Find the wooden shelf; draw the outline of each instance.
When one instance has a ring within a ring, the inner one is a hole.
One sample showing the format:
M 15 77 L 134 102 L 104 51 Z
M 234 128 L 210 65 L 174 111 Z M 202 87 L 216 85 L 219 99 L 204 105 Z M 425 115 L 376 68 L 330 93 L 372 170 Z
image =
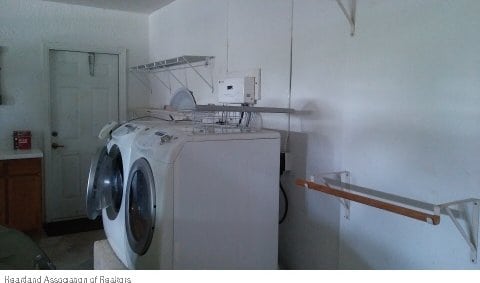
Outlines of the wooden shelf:
M 315 183 L 300 179 L 296 179 L 296 185 L 309 188 L 318 191 L 341 198 L 346 199 L 367 205 L 398 214 L 418 220 L 437 225 L 440 223 L 440 215 L 438 215 L 427 213 L 402 206 L 379 200 L 368 197 L 353 193 L 332 188 L 328 185 L 324 185 Z
M 436 205 L 391 194 L 367 188 L 360 187 L 339 181 L 323 177 L 325 184 L 317 184 L 311 176 L 311 181 L 300 179 L 296 179 L 295 184 L 301 187 L 314 190 L 340 198 L 341 202 L 346 209 L 347 220 L 350 213 L 350 206 L 348 201 L 353 201 L 421 221 L 434 225 L 440 225 L 440 217 L 442 213 L 447 215 L 453 222 L 470 249 L 470 260 L 473 264 L 477 262 L 479 220 L 480 216 L 480 199 L 472 198 L 440 204 Z M 464 218 L 468 211 L 461 211 L 455 210 L 452 208 L 459 205 L 470 205 L 472 209 L 471 216 Z M 349 176 L 349 171 L 340 171 L 333 174 L 345 174 Z M 457 220 L 462 217 L 464 224 Z M 339 187 L 338 189 L 331 186 Z

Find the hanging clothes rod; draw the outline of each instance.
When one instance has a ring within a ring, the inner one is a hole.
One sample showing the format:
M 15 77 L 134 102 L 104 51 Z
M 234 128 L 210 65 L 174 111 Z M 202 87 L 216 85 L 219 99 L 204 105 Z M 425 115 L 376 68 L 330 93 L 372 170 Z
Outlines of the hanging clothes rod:
M 440 222 L 440 215 L 431 214 L 422 211 L 409 208 L 383 201 L 341 190 L 332 188 L 327 184 L 324 185 L 309 181 L 301 179 L 297 179 L 295 183 L 299 186 L 304 187 L 325 193 L 331 195 L 360 203 L 401 215 L 435 225 L 438 225 Z
M 471 198 L 440 204 L 437 205 L 403 197 L 387 193 L 342 182 L 334 179 L 323 177 L 325 184 L 319 184 L 314 182 L 314 177 L 312 176 L 310 181 L 299 179 L 295 180 L 296 185 L 328 194 L 340 198 L 341 202 L 345 208 L 346 218 L 349 219 L 350 211 L 350 206 L 348 201 L 353 201 L 367 205 L 428 223 L 434 225 L 440 224 L 440 217 L 441 213 L 448 215 L 470 249 L 470 261 L 475 264 L 477 261 L 477 257 L 479 242 L 478 238 L 480 222 L 480 199 L 475 198 Z M 459 205 L 471 207 L 471 214 L 463 207 L 461 211 L 452 208 L 456 207 L 460 209 Z M 345 174 L 349 176 L 350 172 L 346 171 L 336 172 L 329 174 Z M 331 185 L 339 188 L 332 188 Z

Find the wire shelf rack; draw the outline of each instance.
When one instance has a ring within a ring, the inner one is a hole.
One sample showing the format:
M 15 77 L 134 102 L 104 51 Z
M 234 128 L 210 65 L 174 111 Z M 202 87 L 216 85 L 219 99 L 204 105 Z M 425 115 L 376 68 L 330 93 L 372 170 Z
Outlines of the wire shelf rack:
M 252 132 L 256 132 L 262 128 L 262 118 L 260 113 L 254 112 L 217 111 L 199 111 L 197 110 L 193 112 L 193 134 L 220 134 L 231 133 Z
M 155 117 L 169 121 L 191 121 L 193 125 L 193 134 L 220 134 L 231 133 L 254 132 L 261 130 L 263 126 L 262 113 L 294 113 L 294 109 L 286 108 L 263 107 L 241 106 L 200 105 L 196 105 L 195 109 L 179 111 L 175 110 L 169 110 L 150 108 L 138 108 L 134 115 Z

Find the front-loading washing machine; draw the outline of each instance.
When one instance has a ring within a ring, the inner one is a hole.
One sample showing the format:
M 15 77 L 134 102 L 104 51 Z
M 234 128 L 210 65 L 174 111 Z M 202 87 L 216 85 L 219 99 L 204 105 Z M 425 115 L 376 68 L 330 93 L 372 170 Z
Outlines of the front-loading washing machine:
M 159 125 L 137 135 L 133 144 L 131 159 L 132 164 L 126 185 L 125 200 L 125 250 L 127 255 L 125 265 L 130 269 L 277 269 L 278 247 L 278 210 L 279 162 L 280 140 L 277 132 L 263 130 L 250 133 L 210 134 L 193 134 L 191 126 L 180 123 L 172 123 L 168 125 Z
M 147 127 L 143 123 L 128 122 L 121 125 L 111 132 L 110 137 L 105 145 L 99 148 L 91 163 L 88 182 L 87 193 L 87 216 L 91 219 L 95 219 L 101 214 L 104 230 L 109 243 L 118 258 L 125 262 L 126 255 L 124 251 L 125 233 L 125 211 L 124 207 L 125 191 L 125 183 L 127 179 L 131 162 L 130 158 L 133 141 L 136 135 Z

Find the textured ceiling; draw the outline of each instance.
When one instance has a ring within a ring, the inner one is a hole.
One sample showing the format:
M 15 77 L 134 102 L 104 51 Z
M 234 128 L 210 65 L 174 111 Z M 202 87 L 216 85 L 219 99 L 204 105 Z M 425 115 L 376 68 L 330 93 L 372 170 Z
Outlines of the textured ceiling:
M 149 14 L 174 1 L 175 0 L 42 0 L 44 1 L 57 2 L 61 3 L 77 5 L 94 7 L 108 9 L 140 13 Z

